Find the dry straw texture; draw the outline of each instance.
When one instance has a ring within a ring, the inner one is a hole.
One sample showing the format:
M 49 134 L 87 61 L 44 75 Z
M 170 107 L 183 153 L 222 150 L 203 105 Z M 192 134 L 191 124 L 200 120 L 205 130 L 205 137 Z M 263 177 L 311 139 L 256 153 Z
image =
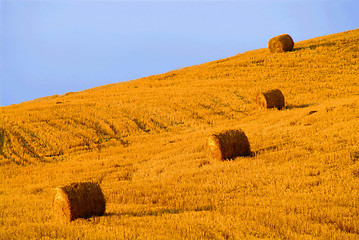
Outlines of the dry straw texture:
M 217 133 L 212 134 L 208 139 L 208 145 L 211 152 L 213 158 L 223 161 L 223 160 L 235 158 L 239 156 L 247 156 L 251 154 L 249 141 L 247 137 L 244 132 L 240 129 L 233 130 L 229 130 Z
M 269 50 L 273 53 L 280 52 L 290 51 L 292 50 L 294 46 L 294 42 L 290 35 L 286 34 L 282 34 L 282 35 L 277 36 L 269 40 L 268 45 Z
M 256 97 L 256 100 L 259 105 L 263 108 L 276 108 L 280 109 L 284 107 L 285 103 L 284 95 L 282 93 L 279 89 L 273 89 L 275 90 L 270 90 L 266 92 L 258 93 Z
M 100 187 L 97 183 L 89 182 L 83 182 L 81 183 L 73 183 L 69 185 L 62 187 L 56 188 L 56 193 L 54 199 L 53 204 L 55 219 L 60 222 L 69 222 L 77 218 L 88 218 L 92 216 L 100 216 L 104 214 L 105 210 L 105 199 Z

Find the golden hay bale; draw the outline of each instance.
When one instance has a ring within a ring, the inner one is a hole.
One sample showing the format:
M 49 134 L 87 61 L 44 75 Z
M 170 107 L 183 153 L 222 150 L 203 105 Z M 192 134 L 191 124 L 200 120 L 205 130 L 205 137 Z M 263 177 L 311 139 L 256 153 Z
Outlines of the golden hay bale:
M 256 97 L 256 100 L 259 105 L 263 108 L 275 108 L 282 109 L 280 108 L 284 107 L 285 103 L 284 95 L 282 93 L 279 89 L 273 89 L 275 90 L 270 90 L 266 92 L 258 93 Z
M 290 51 L 292 50 L 294 46 L 294 42 L 290 35 L 286 34 L 281 34 L 283 35 L 280 35 L 270 39 L 268 43 L 268 47 L 271 53 L 277 53 L 281 52 Z
M 69 185 L 63 187 L 59 187 L 55 189 L 56 192 L 54 197 L 53 204 L 55 219 L 60 222 L 69 222 L 77 218 L 88 218 L 92 216 L 100 216 L 104 214 L 106 205 L 104 196 L 102 192 L 98 183 L 90 182 L 84 182 L 80 183 L 73 183 Z
M 251 155 L 250 146 L 248 139 L 244 132 L 240 129 L 236 129 L 232 130 L 228 130 L 212 134 L 208 139 L 208 145 L 213 158 L 217 159 L 222 161 L 228 159 L 233 159 L 239 156 L 247 156 Z

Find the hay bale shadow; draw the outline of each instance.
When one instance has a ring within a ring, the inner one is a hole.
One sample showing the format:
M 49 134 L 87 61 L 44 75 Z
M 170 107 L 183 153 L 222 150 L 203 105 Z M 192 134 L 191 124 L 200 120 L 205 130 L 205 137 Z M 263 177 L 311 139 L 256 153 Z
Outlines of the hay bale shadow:
M 254 151 L 251 152 L 251 156 L 253 157 L 257 157 L 255 156 L 259 155 L 264 152 L 268 152 L 274 150 L 278 150 L 278 147 L 280 146 L 276 145 L 272 145 L 274 146 L 265 147 L 267 148 L 262 148 L 258 150 Z
M 136 212 L 132 211 L 128 211 L 119 213 L 111 212 L 105 213 L 104 216 L 119 216 L 117 217 L 124 216 L 140 217 L 153 216 L 159 216 L 167 214 L 178 214 L 186 212 L 198 212 L 207 211 L 211 211 L 215 208 L 211 205 L 207 206 L 204 206 L 192 208 L 179 209 L 173 208 L 163 208 L 156 210 L 142 211 Z
M 295 109 L 302 108 L 306 108 L 315 104 L 307 104 L 295 105 L 289 104 L 288 106 L 287 104 L 285 108 L 288 109 Z
M 298 47 L 293 49 L 292 51 L 297 51 L 306 50 L 311 49 L 309 50 L 314 50 L 319 47 L 328 47 L 336 45 L 336 43 L 335 43 L 327 42 L 329 43 L 315 44 L 305 47 Z

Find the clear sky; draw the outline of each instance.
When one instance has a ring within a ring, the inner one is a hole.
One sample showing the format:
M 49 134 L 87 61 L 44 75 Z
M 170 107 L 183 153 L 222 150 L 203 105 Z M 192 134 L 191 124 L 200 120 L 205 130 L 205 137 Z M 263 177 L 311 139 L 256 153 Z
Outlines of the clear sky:
M 161 73 L 176 69 L 232 56 L 247 51 L 267 47 L 267 42 L 271 37 L 284 33 L 290 34 L 295 42 L 315 37 L 359 28 L 359 0 L 259 0 L 215 1 L 164 0 L 160 1 L 88 0 L 0 0 L 0 107 L 30 100 L 37 98 L 74 91 L 78 91 L 106 84 L 130 80 Z

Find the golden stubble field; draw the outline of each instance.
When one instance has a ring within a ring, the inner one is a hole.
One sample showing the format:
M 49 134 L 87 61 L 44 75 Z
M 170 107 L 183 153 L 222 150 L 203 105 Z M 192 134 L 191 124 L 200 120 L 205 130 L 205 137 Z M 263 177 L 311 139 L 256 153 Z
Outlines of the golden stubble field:
M 128 82 L 103 86 L 85 91 L 44 98 L 0 109 L 0 239 L 250 239 L 263 238 L 286 239 L 359 239 L 359 234 L 359 29 L 296 43 L 292 52 L 270 54 L 268 49 L 260 49 L 236 55 L 232 57 Z M 53 220 L 52 203 L 55 188 L 74 181 L 100 181 L 107 203 L 105 216 L 77 220 L 64 225 Z M 253 156 L 221 162 L 210 158 L 206 144 L 207 138 L 212 132 L 240 127 L 249 139 Z M 280 88 L 286 99 L 286 107 L 282 110 L 261 110 L 254 101 L 257 91 Z

